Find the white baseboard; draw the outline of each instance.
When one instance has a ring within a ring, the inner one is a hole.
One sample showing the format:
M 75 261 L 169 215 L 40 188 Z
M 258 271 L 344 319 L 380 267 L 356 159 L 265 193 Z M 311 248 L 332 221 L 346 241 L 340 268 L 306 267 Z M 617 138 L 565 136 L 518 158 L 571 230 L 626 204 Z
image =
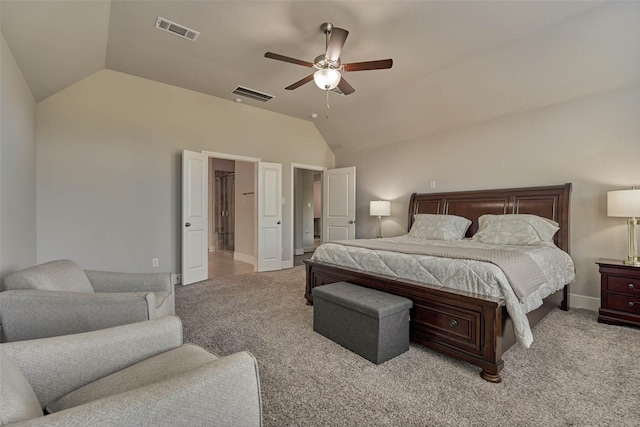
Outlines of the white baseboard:
M 234 260 L 235 260 L 251 264 L 251 265 L 255 265 L 256 263 L 255 257 L 247 254 L 245 254 L 238 252 L 234 252 Z
M 293 260 L 283 260 L 281 266 L 282 264 L 282 269 L 286 269 L 293 268 L 294 265 Z
M 297 247 L 294 251 L 294 255 L 298 256 L 299 255 L 303 255 L 305 251 L 304 249 L 297 249 Z
M 305 247 L 304 249 L 304 253 L 313 252 L 314 252 L 316 248 L 315 246 L 310 246 L 312 247 Z
M 597 312 L 600 307 L 600 298 L 586 296 L 574 294 L 569 294 L 570 308 L 574 308 L 585 309 Z

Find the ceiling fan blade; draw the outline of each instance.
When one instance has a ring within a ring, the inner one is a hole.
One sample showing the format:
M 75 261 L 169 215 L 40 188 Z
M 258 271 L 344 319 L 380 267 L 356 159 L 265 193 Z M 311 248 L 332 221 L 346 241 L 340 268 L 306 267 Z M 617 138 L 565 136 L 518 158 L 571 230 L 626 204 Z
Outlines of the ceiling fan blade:
M 290 85 L 285 88 L 287 90 L 293 90 L 313 80 L 314 79 L 314 75 L 312 74 Z
M 343 47 L 349 32 L 341 28 L 333 27 L 331 31 L 326 53 L 325 56 L 328 60 L 333 61 L 337 61 L 339 58 Z
M 381 60 L 360 62 L 356 63 L 344 64 L 343 69 L 348 72 L 359 71 L 371 70 L 382 69 L 388 69 L 392 67 L 393 63 L 393 59 L 384 59 L 386 60 Z
M 339 82 L 337 87 L 344 95 L 348 95 L 356 91 L 355 90 L 344 78 L 341 78 L 340 82 Z
M 312 67 L 314 63 L 293 58 L 278 54 L 270 52 L 266 52 L 264 56 L 267 58 L 291 63 L 307 67 Z

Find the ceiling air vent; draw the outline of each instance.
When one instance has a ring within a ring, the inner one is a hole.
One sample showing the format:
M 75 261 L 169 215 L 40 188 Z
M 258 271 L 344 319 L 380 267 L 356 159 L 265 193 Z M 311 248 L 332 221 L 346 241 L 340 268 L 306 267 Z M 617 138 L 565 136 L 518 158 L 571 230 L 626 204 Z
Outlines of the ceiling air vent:
M 200 33 L 196 31 L 175 23 L 164 18 L 158 17 L 155 26 L 155 28 L 168 32 L 180 37 L 187 39 L 191 41 L 196 41 Z
M 240 86 L 238 86 L 231 92 L 234 94 L 247 97 L 262 102 L 266 102 L 274 98 L 275 96 L 264 93 L 251 89 Z

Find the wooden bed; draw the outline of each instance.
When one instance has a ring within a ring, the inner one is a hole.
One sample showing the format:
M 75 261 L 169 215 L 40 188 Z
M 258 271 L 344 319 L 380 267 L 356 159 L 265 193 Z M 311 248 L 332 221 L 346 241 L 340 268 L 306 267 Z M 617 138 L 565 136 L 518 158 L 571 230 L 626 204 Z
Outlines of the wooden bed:
M 306 261 L 306 286 L 305 297 L 309 305 L 313 303 L 312 291 L 314 287 L 341 281 L 345 281 L 409 298 L 414 304 L 411 311 L 410 338 L 415 342 L 481 367 L 481 378 L 491 382 L 501 382 L 500 372 L 504 365 L 502 355 L 515 341 L 512 322 L 507 313 L 503 299 L 429 285 L 312 261 Z M 551 219 L 559 223 L 560 229 L 554 237 L 555 245 L 569 253 L 569 212 L 571 183 L 556 186 L 440 193 L 412 194 L 408 214 L 408 231 L 413 223 L 413 215 L 420 213 L 459 215 L 473 220 L 466 237 L 470 237 L 478 230 L 478 218 L 484 214 L 533 214 Z M 556 306 L 568 311 L 569 305 L 568 286 L 545 299 L 543 306 L 527 314 L 532 327 Z

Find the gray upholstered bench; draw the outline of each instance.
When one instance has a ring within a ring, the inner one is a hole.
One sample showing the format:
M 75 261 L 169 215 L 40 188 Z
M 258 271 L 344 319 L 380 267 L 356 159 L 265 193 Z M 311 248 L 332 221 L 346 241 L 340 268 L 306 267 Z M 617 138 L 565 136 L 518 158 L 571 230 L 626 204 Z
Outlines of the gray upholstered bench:
M 409 311 L 412 306 L 412 301 L 406 298 L 359 286 L 346 282 L 340 282 L 313 288 L 314 314 L 313 330 L 378 365 L 409 350 Z

